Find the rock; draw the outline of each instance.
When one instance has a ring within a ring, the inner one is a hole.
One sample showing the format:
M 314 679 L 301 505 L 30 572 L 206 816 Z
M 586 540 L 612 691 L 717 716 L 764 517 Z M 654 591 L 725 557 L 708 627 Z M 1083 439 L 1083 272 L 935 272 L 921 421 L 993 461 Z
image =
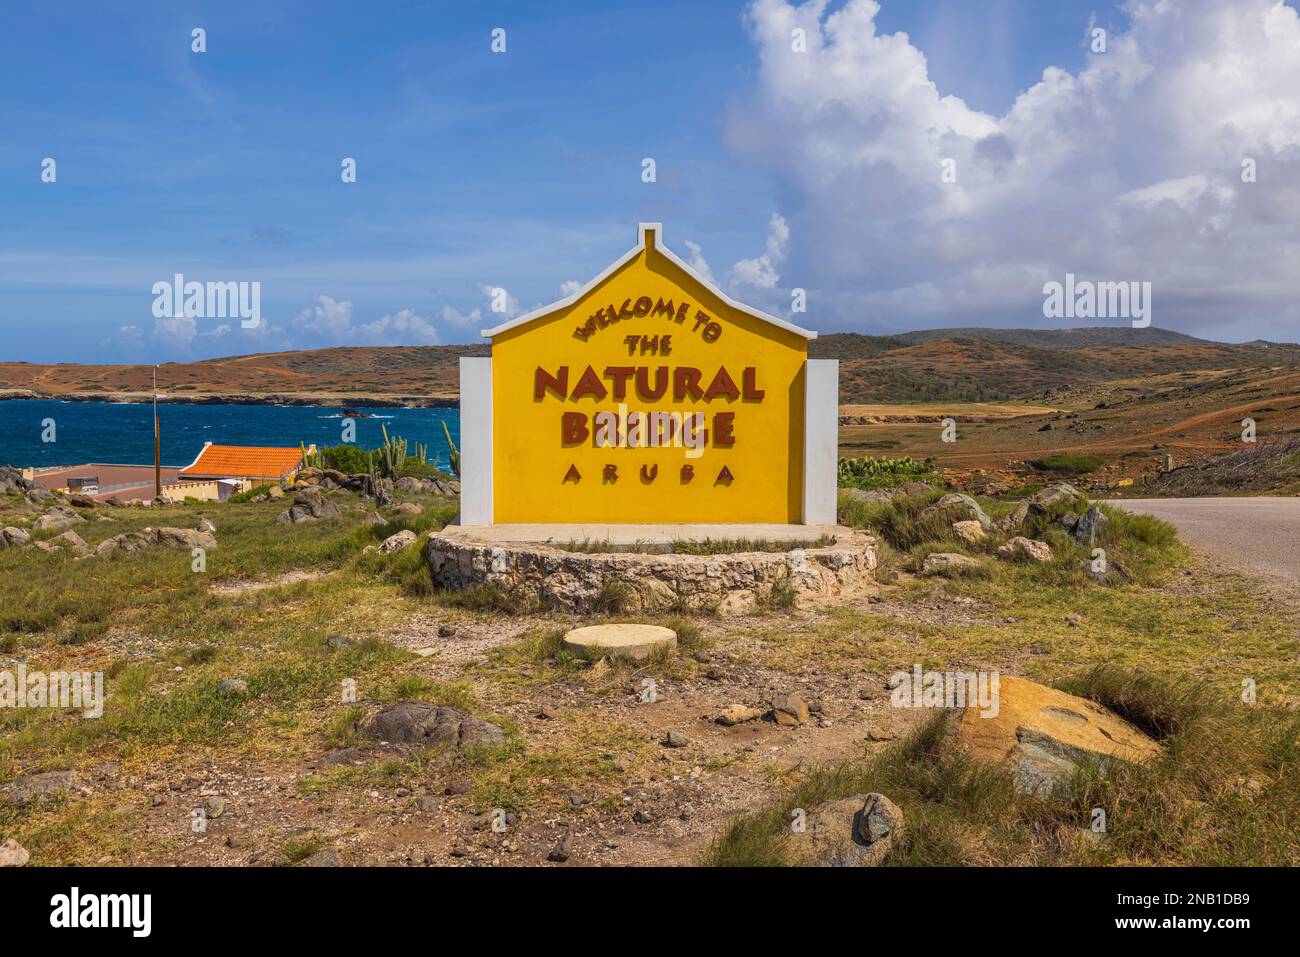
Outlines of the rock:
M 404 502 L 394 506 L 394 511 L 400 515 L 420 515 L 423 511 L 423 507 L 416 503 L 408 502 Z
M 1016 504 L 1012 512 L 1005 516 L 997 523 L 998 527 L 1004 530 L 1009 530 L 1017 528 L 1023 524 L 1028 518 L 1030 513 L 1030 507 L 1027 501 L 1022 500 Z
M 438 625 L 437 633 L 438 637 L 445 638 L 453 637 L 457 634 L 455 626 L 447 624 Z
M 364 517 L 363 522 L 368 525 L 376 525 L 383 524 L 387 521 L 376 511 L 371 511 Z
M 802 866 L 839 867 L 870 867 L 882 864 L 893 847 L 903 840 L 903 819 L 901 810 L 883 795 L 873 793 L 868 795 L 859 794 L 820 805 L 808 814 L 804 832 L 793 834 L 792 849 L 795 864 Z
M 932 486 L 928 483 L 920 481 L 914 481 L 903 484 L 894 490 L 894 497 L 903 496 L 910 496 L 926 494 L 932 491 Z
M 1045 542 L 1029 539 L 1022 536 L 1016 536 L 998 548 L 998 556 L 1007 560 L 1028 560 L 1041 563 L 1052 561 L 1053 555 L 1051 547 Z
M 605 656 L 620 657 L 637 661 L 645 660 L 660 649 L 675 650 L 677 643 L 676 633 L 666 627 L 644 624 L 616 623 L 577 628 L 566 633 L 562 642 L 563 648 L 594 660 Z
M 9 547 L 20 547 L 26 545 L 31 541 L 30 534 L 24 529 L 12 526 L 8 526 L 0 530 L 0 548 Z
M 1078 520 L 1074 525 L 1072 536 L 1078 545 L 1088 548 L 1094 547 L 1102 537 L 1109 522 L 1107 516 L 1094 506 L 1088 509 Z
M 225 808 L 225 802 L 223 798 L 218 795 L 209 795 L 205 798 L 203 806 L 206 816 L 210 819 L 215 819 L 220 817 L 224 814 Z
M 20 806 L 36 803 L 41 804 L 47 803 L 73 790 L 76 786 L 76 777 L 74 772 L 69 770 L 60 770 L 37 773 L 17 778 L 0 786 L 0 799 L 9 804 Z
M 976 559 L 957 553 L 932 553 L 925 558 L 922 564 L 921 572 L 922 576 L 941 575 L 959 575 L 982 567 L 983 563 Z
M 369 738 L 391 742 L 414 744 L 423 747 L 445 747 L 462 748 L 477 745 L 497 745 L 505 743 L 505 735 L 498 726 L 475 718 L 455 708 L 414 701 L 403 701 L 385 707 L 361 721 L 359 730 Z
M 571 855 L 572 833 L 566 829 L 561 834 L 557 842 L 548 855 L 548 860 L 553 862 L 560 863 L 566 862 Z
M 341 858 L 337 848 L 329 847 L 319 850 L 301 862 L 300 867 L 341 867 Z
M 981 529 L 987 531 L 993 527 L 992 521 L 975 499 L 967 495 L 959 493 L 948 493 L 924 510 L 922 514 L 945 513 L 961 514 L 968 520 L 978 521 Z
M 351 647 L 357 643 L 356 639 L 346 635 L 336 633 L 328 636 L 326 640 L 326 645 L 329 649 L 337 651 Z
M 61 548 L 69 551 L 78 557 L 86 557 L 93 554 L 84 541 L 76 533 L 68 530 L 53 538 L 35 543 L 35 547 L 42 551 L 51 552 Z
M 839 496 L 857 502 L 868 504 L 888 503 L 892 500 L 893 496 L 890 492 L 880 489 L 865 490 L 856 488 L 839 488 L 838 492 Z
M 1027 499 L 1027 505 L 1030 513 L 1042 513 L 1059 504 L 1068 503 L 1082 497 L 1082 493 L 1075 487 L 1067 483 L 1054 483 L 1035 493 Z
M 1107 764 L 1114 759 L 1141 764 L 1161 753 L 1160 745 L 1133 725 L 1094 702 L 1014 676 L 1000 676 L 996 715 L 985 715 L 977 705 L 964 710 L 952 730 L 956 741 L 972 759 L 1007 765 L 1015 775 L 1017 789 L 1028 794 L 1047 795 L 1056 784 L 1069 778 L 1081 760 L 1089 757 Z
M 267 495 L 270 500 L 277 500 L 283 498 L 285 494 L 285 491 L 283 487 L 278 485 L 272 485 L 267 490 Z
M 771 717 L 778 725 L 789 727 L 801 725 L 808 721 L 809 712 L 807 704 L 797 692 L 774 697 L 771 702 Z
M 325 498 L 320 488 L 315 486 L 308 486 L 297 489 L 294 494 L 292 507 L 276 518 L 279 523 L 298 523 L 316 521 L 320 519 L 340 515 L 336 505 Z
M 396 480 L 394 484 L 395 489 L 409 493 L 416 494 L 423 492 L 423 485 L 419 479 L 412 477 L 403 477 Z
M 434 813 L 440 810 L 441 803 L 436 796 L 430 795 L 420 795 L 415 798 L 414 804 L 417 810 L 423 813 Z
M 378 551 L 382 554 L 387 554 L 404 549 L 416 543 L 417 537 L 415 532 L 408 530 L 402 530 L 385 539 L 378 547 Z
M 207 550 L 216 548 L 218 543 L 214 535 L 210 531 L 195 529 L 187 529 L 167 527 L 159 527 L 147 533 L 147 539 L 151 544 L 163 547 L 179 548 L 188 550 L 197 547 Z
M 247 682 L 241 679 L 233 678 L 228 678 L 219 683 L 218 690 L 218 694 L 225 697 L 238 697 L 247 695 L 248 691 L 248 687 Z
M 30 502 L 36 504 L 44 504 L 54 500 L 53 494 L 43 486 L 37 484 L 27 490 L 26 498 Z
M 748 707 L 741 704 L 731 704 L 715 718 L 715 722 L 721 725 L 730 727 L 755 720 L 763 715 L 758 709 Z
M 663 742 L 666 747 L 673 748 L 678 748 L 685 747 L 689 744 L 689 740 L 685 736 L 678 732 L 671 730 L 667 732 Z
M 646 824 L 653 823 L 654 819 L 653 815 L 649 812 L 643 809 L 639 809 L 634 813 L 633 818 L 634 822 L 640 824 Z
M 1066 622 L 1069 627 L 1081 627 L 1083 623 L 1083 619 L 1080 614 L 1071 612 L 1066 617 Z
M 76 523 L 85 521 L 85 519 L 68 506 L 54 506 L 49 509 L 34 522 L 33 528 L 40 530 L 56 530 L 65 529 Z
M 26 865 L 30 859 L 30 854 L 24 847 L 12 838 L 5 841 L 0 847 L 0 867 L 21 867 Z
M 200 532 L 204 532 L 215 535 L 217 530 L 215 525 L 208 519 L 201 519 L 196 526 L 196 531 Z
M 968 545 L 975 545 L 987 537 L 982 525 L 976 520 L 965 520 L 952 523 L 951 529 L 959 540 Z

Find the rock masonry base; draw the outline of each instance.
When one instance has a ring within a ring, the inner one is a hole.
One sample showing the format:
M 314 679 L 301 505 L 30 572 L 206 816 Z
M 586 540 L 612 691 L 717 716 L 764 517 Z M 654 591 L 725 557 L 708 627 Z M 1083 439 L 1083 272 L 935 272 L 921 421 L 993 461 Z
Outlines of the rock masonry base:
M 524 604 L 586 612 L 597 610 L 611 595 L 610 583 L 619 582 L 621 611 L 689 609 L 741 614 L 765 603 L 807 606 L 834 598 L 855 596 L 873 590 L 877 562 L 874 538 L 848 528 L 837 529 L 830 543 L 814 548 L 701 555 L 623 550 L 606 552 L 572 551 L 542 543 L 476 541 L 473 536 L 453 526 L 445 533 L 432 533 L 425 551 L 434 583 L 455 590 L 484 585 L 499 588 Z

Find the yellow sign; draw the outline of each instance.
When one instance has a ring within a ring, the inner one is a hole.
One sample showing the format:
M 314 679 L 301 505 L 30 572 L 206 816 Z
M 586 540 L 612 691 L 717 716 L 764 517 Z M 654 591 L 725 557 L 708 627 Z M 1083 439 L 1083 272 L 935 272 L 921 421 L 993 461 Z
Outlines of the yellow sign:
M 657 224 L 642 225 L 637 247 L 570 298 L 484 332 L 492 341 L 491 371 L 493 520 L 499 523 L 798 523 L 803 510 L 805 369 L 811 332 L 737 303 L 695 273 L 660 243 Z

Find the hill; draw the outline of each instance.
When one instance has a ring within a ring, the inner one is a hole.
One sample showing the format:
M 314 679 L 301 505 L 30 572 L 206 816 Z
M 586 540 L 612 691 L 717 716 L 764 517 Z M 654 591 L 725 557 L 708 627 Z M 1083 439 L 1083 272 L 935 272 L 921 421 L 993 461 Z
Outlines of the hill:
M 841 360 L 841 398 L 845 404 L 925 401 L 992 402 L 1049 398 L 1059 390 L 1124 379 L 1144 378 L 1190 371 L 1300 367 L 1300 346 L 1266 343 L 1229 346 L 1162 329 L 1096 328 L 1054 330 L 972 328 L 926 330 L 885 337 L 836 332 L 813 341 L 810 355 Z M 487 355 L 487 345 L 349 347 L 229 357 L 186 363 L 169 363 L 159 367 L 159 388 L 173 401 L 303 404 L 444 405 L 455 402 L 458 386 L 457 359 L 467 355 Z M 0 397 L 133 400 L 149 396 L 151 365 L 94 365 L 0 362 Z

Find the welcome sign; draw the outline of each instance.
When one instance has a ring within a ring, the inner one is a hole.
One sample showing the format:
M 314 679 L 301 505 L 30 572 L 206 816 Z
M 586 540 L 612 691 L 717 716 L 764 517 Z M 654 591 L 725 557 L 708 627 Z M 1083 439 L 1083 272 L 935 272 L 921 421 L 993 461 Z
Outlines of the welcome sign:
M 834 522 L 838 363 L 807 359 L 807 344 L 816 334 L 733 301 L 661 245 L 659 224 L 641 224 L 636 247 L 574 295 L 482 333 L 492 342 L 491 359 L 461 359 L 462 433 L 462 524 L 643 523 L 653 524 Z

